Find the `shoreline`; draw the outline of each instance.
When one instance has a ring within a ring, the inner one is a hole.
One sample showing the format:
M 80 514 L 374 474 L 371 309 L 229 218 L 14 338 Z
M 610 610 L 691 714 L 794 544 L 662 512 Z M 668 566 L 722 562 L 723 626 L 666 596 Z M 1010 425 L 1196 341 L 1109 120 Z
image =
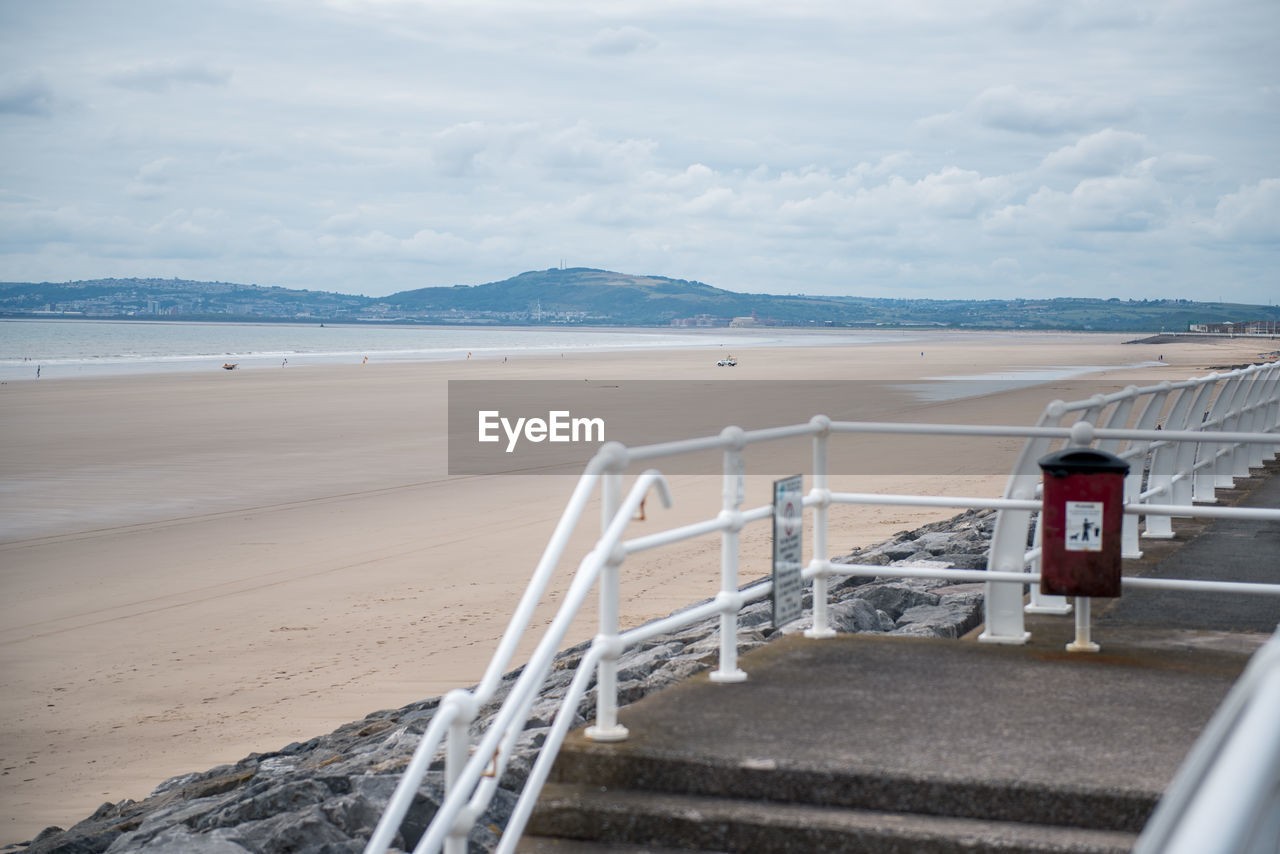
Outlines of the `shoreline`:
M 601 352 L 634 354 L 669 351 L 763 351 L 794 348 L 836 348 L 917 343 L 926 348 L 969 342 L 1016 343 L 1024 341 L 1125 338 L 1132 333 L 1070 332 L 1040 332 L 1025 330 L 966 330 L 905 327 L 896 329 L 773 327 L 713 328 L 658 327 L 418 326 L 331 324 L 326 327 L 265 321 L 257 323 L 202 321 L 185 322 L 86 318 L 76 322 L 106 326 L 141 325 L 156 328 L 285 329 L 291 331 L 379 331 L 446 335 L 458 340 L 403 340 L 391 347 L 387 341 L 347 340 L 340 349 L 298 349 L 305 342 L 273 340 L 269 347 L 259 338 L 260 349 L 236 350 L 233 341 L 205 341 L 206 352 L 187 352 L 127 354 L 127 346 L 117 342 L 95 344 L 105 353 L 78 356 L 63 354 L 17 355 L 17 348 L 56 346 L 35 341 L 14 343 L 15 354 L 0 360 L 0 384 L 41 380 L 96 379 L 156 375 L 197 375 L 221 368 L 224 362 L 236 362 L 240 371 L 283 368 L 282 359 L 290 369 L 360 365 L 366 360 L 379 364 L 450 363 L 501 358 L 536 359 L 558 355 L 587 356 Z M 484 340 L 495 333 L 535 337 L 538 343 Z M 46 319 L 8 319 L 15 323 L 59 323 Z M 628 343 L 609 343 L 608 338 L 618 336 L 634 339 Z M 151 344 L 162 349 L 180 344 L 162 341 Z M 1213 343 L 1203 339 L 1181 338 L 1177 342 Z M 569 336 L 567 342 L 550 340 L 556 335 Z M 479 345 L 463 336 L 482 336 Z M 1124 344 L 1146 344 L 1145 340 L 1125 340 Z M 1237 335 L 1230 343 L 1246 340 Z
M 12 449 L 1 464 L 3 515 L 20 529 L 0 540 L 5 596 L 0 609 L 0 708 L 7 721 L 0 753 L 10 758 L 0 782 L 4 837 L 27 840 L 46 825 L 68 825 L 104 802 L 144 796 L 160 780 L 314 736 L 380 708 L 393 708 L 478 681 L 576 477 L 447 476 L 444 395 L 462 362 L 333 366 L 309 370 L 138 376 L 8 384 L 0 421 Z M 866 381 L 865 420 L 1030 424 L 1049 400 L 1079 388 L 1062 381 L 937 403 L 912 401 L 889 386 L 946 369 L 971 375 L 1017 363 L 1115 365 L 1119 354 L 1142 354 L 1113 335 L 1023 336 L 997 342 L 964 336 L 926 352 L 905 340 L 863 347 L 785 347 L 746 353 L 734 379 Z M 688 349 L 537 358 L 471 363 L 468 379 L 577 378 L 723 380 L 727 372 L 700 350 Z M 636 625 L 714 594 L 718 580 L 717 544 L 707 539 L 627 563 L 623 625 Z M 858 491 L 998 495 L 1021 443 L 1002 441 L 975 452 L 918 461 L 915 475 L 859 475 Z M 895 531 L 947 518 L 953 511 L 874 507 L 833 519 L 831 553 L 877 542 Z M 1122 386 L 1207 373 L 1201 366 L 1247 357 L 1237 345 L 1164 349 L 1165 367 L 1103 372 L 1088 382 Z M 718 501 L 719 477 L 674 475 L 675 507 L 651 516 L 662 525 L 690 522 Z M 567 574 L 597 535 L 599 514 L 590 510 L 533 625 L 548 621 Z M 768 562 L 769 534 L 757 528 L 743 531 L 744 579 Z M 748 476 L 748 505 L 767 502 L 768 478 Z M 570 644 L 594 633 L 594 603 L 566 638 Z M 914 446 L 888 438 L 883 453 L 912 459 Z

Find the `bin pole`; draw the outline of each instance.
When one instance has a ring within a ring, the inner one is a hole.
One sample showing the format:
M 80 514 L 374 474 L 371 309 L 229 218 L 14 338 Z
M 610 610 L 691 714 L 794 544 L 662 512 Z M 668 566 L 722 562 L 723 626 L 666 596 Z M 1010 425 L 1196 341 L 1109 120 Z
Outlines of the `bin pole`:
M 1066 650 L 1070 652 L 1097 652 L 1101 649 L 1098 644 L 1091 641 L 1091 597 L 1076 596 L 1074 601 L 1075 607 L 1075 638 L 1073 642 L 1066 645 Z

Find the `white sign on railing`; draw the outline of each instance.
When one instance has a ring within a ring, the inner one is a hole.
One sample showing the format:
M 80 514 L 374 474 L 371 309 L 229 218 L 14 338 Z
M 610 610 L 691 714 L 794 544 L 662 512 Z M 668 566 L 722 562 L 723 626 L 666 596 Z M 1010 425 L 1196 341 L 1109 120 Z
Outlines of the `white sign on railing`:
M 803 487 L 801 474 L 773 482 L 773 495 L 774 539 L 773 558 L 772 619 L 775 627 L 780 627 L 800 617 L 802 612 L 803 585 L 802 572 Z

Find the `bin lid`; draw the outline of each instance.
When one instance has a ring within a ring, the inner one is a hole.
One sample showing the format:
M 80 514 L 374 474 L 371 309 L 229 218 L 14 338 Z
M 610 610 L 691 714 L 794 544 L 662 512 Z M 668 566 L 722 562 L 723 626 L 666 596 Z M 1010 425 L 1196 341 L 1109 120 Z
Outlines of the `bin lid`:
M 1128 463 L 1116 455 L 1103 451 L 1085 448 L 1067 448 L 1048 455 L 1039 460 L 1038 464 L 1045 474 L 1056 477 L 1063 477 L 1073 474 L 1093 474 L 1106 473 L 1127 474 L 1129 470 Z

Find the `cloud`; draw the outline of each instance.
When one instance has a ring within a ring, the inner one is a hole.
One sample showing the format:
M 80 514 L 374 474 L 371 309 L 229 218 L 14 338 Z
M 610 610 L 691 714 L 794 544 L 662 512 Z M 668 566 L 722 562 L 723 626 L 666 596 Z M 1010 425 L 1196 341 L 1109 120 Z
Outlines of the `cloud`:
M 1217 158 L 1207 155 L 1172 152 L 1162 154 L 1149 160 L 1150 168 L 1157 177 L 1163 180 L 1181 180 L 1186 178 L 1207 175 L 1219 166 Z
M 126 193 L 134 198 L 143 199 L 153 199 L 162 197 L 178 166 L 179 161 L 173 157 L 163 157 L 144 164 L 137 172 L 134 178 L 126 188 Z
M 1216 206 L 1210 229 L 1218 238 L 1254 243 L 1271 244 L 1280 243 L 1280 178 L 1267 178 L 1252 186 L 1242 187 L 1239 191 L 1222 197 Z
M 988 216 L 983 225 L 990 234 L 1061 236 L 1063 228 L 1070 232 L 1138 232 L 1156 228 L 1165 223 L 1170 215 L 1169 201 L 1161 188 L 1149 175 L 1141 176 L 1113 176 L 1084 179 L 1068 192 L 1042 187 L 1031 194 L 1023 204 L 1005 206 Z
M 653 49 L 659 41 L 650 33 L 640 28 L 628 25 L 620 27 L 608 28 L 597 31 L 588 42 L 587 51 L 593 55 L 619 56 Z
M 53 91 L 42 75 L 30 72 L 25 72 L 6 75 L 0 79 L 0 114 L 9 114 L 35 116 L 47 116 L 52 114 L 56 105 L 56 99 Z
M 656 145 L 652 140 L 632 138 L 607 138 L 588 123 L 580 121 L 572 125 L 557 127 L 534 122 L 508 123 L 468 122 L 449 127 L 433 135 L 427 145 L 429 158 L 440 175 L 456 178 L 503 177 L 522 184 L 540 180 L 567 181 L 614 181 L 637 173 L 650 165 Z
M 1099 93 L 1093 96 L 1059 95 L 1040 92 L 1024 92 L 1012 84 L 983 90 L 969 106 L 968 111 L 982 125 L 991 128 L 1029 134 L 1048 135 L 1088 128 L 1099 124 L 1120 122 L 1131 118 L 1135 112 L 1135 106 L 1129 97 Z
M 1119 173 L 1139 162 L 1150 149 L 1146 139 L 1142 134 L 1109 128 L 1078 140 L 1075 144 L 1058 149 L 1047 156 L 1042 165 L 1047 169 L 1077 174 L 1100 176 Z
M 108 73 L 105 78 L 112 84 L 127 89 L 157 93 L 171 91 L 190 85 L 211 86 L 226 86 L 232 78 L 231 70 L 218 67 L 210 63 L 194 59 L 175 59 L 171 60 L 137 64 Z

